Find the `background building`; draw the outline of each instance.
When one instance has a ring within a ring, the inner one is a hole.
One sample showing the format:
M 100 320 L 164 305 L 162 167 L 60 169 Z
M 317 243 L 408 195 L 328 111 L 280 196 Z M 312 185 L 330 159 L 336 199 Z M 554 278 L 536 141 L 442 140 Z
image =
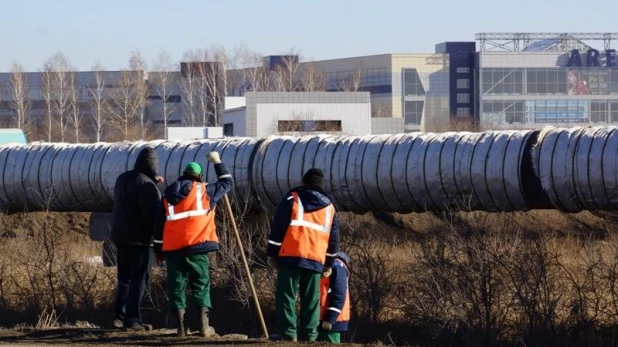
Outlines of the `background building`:
M 250 57 L 242 61 L 230 62 L 234 57 L 220 50 L 195 56 L 179 64 L 157 64 L 149 70 L 139 56 L 131 58 L 130 68 L 120 71 L 72 71 L 66 57 L 60 54 L 49 59 L 40 72 L 22 72 L 0 73 L 0 127 L 22 128 L 31 140 L 81 142 L 130 140 L 165 137 L 167 127 L 224 127 L 224 116 L 228 121 L 228 133 L 261 136 L 267 127 L 280 128 L 271 124 L 277 120 L 301 120 L 300 113 L 308 114 L 301 129 L 323 129 L 305 127 L 310 118 L 327 116 L 342 122 L 340 132 L 358 134 L 456 130 L 541 128 L 548 124 L 563 126 L 618 123 L 618 73 L 616 51 L 610 48 L 612 40 L 618 39 L 618 33 L 481 33 L 471 42 L 445 42 L 437 44 L 433 53 L 397 53 L 316 61 L 303 61 L 295 54 Z M 367 93 L 370 118 L 365 122 L 365 100 L 353 95 Z M 354 111 L 363 123 L 347 125 Z M 351 104 L 363 104 L 363 111 L 355 111 Z
M 478 117 L 484 128 L 499 129 L 540 128 L 549 124 L 559 126 L 567 126 L 593 124 L 609 124 L 618 122 L 618 73 L 615 50 L 611 49 L 611 39 L 618 39 L 618 33 L 483 33 L 477 35 L 482 48 L 476 55 L 478 102 Z M 592 47 L 587 42 L 603 42 L 603 47 Z
M 364 135 L 371 134 L 371 109 L 370 94 L 366 92 L 248 92 L 245 96 L 245 106 L 226 109 L 223 116 L 223 131 L 225 136 L 236 136 L 265 137 L 276 134 L 285 135 L 296 135 L 314 132 L 348 135 Z

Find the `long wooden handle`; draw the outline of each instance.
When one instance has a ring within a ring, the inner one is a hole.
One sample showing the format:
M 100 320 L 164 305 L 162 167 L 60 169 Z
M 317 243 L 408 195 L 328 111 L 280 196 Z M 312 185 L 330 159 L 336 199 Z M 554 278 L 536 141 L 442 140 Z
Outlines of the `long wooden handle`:
M 227 194 L 225 194 L 224 199 L 230 222 L 234 231 L 237 243 L 240 250 L 241 256 L 245 269 L 253 296 L 264 337 L 269 339 L 269 337 L 257 294 L 246 258 L 245 256 L 244 249 L 240 236 L 233 214 L 231 205 Z

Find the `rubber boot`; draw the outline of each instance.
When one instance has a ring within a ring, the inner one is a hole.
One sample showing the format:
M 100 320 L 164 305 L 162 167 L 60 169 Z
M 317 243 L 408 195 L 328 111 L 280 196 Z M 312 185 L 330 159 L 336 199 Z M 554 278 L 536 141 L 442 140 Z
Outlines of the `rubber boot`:
M 180 338 L 184 338 L 186 336 L 185 319 L 185 309 L 178 309 L 177 312 L 177 316 L 176 318 L 178 322 L 177 332 L 177 336 Z
M 209 324 L 209 309 L 205 307 L 201 307 L 200 309 L 199 318 L 199 335 L 202 337 L 210 337 L 214 335 L 215 335 L 215 333 L 214 328 L 210 327 Z

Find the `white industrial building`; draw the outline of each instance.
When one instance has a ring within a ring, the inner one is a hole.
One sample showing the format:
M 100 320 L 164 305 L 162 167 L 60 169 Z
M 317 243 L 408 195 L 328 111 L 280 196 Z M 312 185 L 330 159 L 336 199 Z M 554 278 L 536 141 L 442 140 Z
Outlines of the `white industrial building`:
M 369 92 L 247 92 L 245 96 L 245 106 L 237 107 L 225 107 L 222 124 L 224 136 L 266 137 L 270 135 L 299 135 L 309 133 L 322 133 L 348 135 L 366 135 L 372 133 L 371 105 Z M 233 102 L 238 106 L 238 101 Z

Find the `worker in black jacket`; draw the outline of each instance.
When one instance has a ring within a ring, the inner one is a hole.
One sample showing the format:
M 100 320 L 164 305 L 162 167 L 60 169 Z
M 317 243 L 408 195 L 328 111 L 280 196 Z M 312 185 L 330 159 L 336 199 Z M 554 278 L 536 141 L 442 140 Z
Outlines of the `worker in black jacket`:
M 158 158 L 154 148 L 144 148 L 139 154 L 134 165 L 134 169 L 123 173 L 118 177 L 115 183 L 112 228 L 111 235 L 117 250 L 117 269 L 118 287 L 113 324 L 114 328 L 122 328 L 133 331 L 147 331 L 152 330 L 152 325 L 142 323 L 140 308 L 141 301 L 144 295 L 149 279 L 153 257 L 153 230 L 156 213 L 161 194 L 157 186 L 163 179 L 157 176 Z

